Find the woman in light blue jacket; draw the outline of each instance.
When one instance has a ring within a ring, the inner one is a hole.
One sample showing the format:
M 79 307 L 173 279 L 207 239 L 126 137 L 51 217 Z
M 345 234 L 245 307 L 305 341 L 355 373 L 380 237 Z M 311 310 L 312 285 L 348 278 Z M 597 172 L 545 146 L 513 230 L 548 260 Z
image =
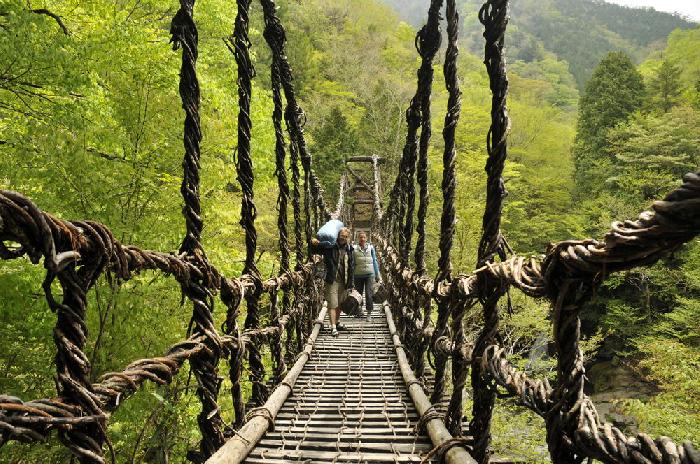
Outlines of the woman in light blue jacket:
M 365 296 L 366 310 L 367 318 L 370 318 L 371 312 L 373 305 L 373 286 L 374 282 L 379 282 L 380 276 L 376 254 L 374 247 L 367 242 L 367 237 L 365 232 L 362 231 L 358 233 L 358 244 L 354 245 L 353 249 L 354 265 L 354 279 L 355 287 L 359 292 Z

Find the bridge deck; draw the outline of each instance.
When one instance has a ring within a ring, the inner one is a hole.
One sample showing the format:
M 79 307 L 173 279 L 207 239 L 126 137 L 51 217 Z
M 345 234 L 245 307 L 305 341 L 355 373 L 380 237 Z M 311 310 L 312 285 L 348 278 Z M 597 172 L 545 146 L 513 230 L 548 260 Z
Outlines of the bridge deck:
M 424 434 L 415 434 L 414 429 L 419 417 L 402 378 L 384 311 L 376 304 L 370 321 L 342 316 L 341 321 L 348 329 L 335 338 L 331 336 L 328 327 L 319 335 L 310 358 L 296 382 L 293 393 L 287 400 L 277 416 L 274 431 L 269 431 L 248 456 L 245 463 L 264 463 L 298 462 L 311 463 L 334 462 L 378 463 L 383 462 L 420 462 L 432 447 L 430 439 Z

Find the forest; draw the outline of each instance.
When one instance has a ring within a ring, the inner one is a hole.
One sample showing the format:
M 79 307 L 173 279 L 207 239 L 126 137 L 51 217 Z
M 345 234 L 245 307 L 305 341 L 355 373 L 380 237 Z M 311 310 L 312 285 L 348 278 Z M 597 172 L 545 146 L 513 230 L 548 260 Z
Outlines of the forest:
M 502 228 L 510 246 L 521 255 L 540 255 L 555 241 L 603 236 L 614 220 L 631 219 L 680 183 L 682 175 L 700 167 L 700 26 L 684 18 L 650 10 L 637 10 L 589 0 L 514 1 L 506 42 L 509 84 L 508 109 L 512 120 L 504 178 L 508 192 Z M 171 50 L 169 28 L 178 5 L 160 0 L 47 0 L 40 2 L 0 0 L 0 188 L 20 192 L 60 219 L 91 219 L 107 225 L 121 242 L 156 250 L 177 251 L 185 229 L 181 214 L 183 112 L 178 94 L 180 52 Z M 328 202 L 334 204 L 344 160 L 353 155 L 380 155 L 387 161 L 381 172 L 385 187 L 392 184 L 405 139 L 405 111 L 415 91 L 419 58 L 413 42 L 428 7 L 420 0 L 311 0 L 279 3 L 296 90 L 306 116 L 305 134 Z M 700 243 L 697 239 L 660 263 L 610 277 L 583 313 L 586 364 L 592 398 L 607 418 L 623 429 L 700 443 Z M 237 90 L 235 61 L 228 44 L 236 15 L 235 4 L 218 0 L 201 0 L 194 9 L 199 35 L 198 75 L 201 88 L 203 242 L 210 260 L 226 275 L 240 274 L 245 258 L 244 233 L 239 225 L 242 193 L 236 177 Z M 185 334 L 191 313 L 176 282 L 145 273 L 126 282 L 101 278 L 89 296 L 87 352 L 95 379 L 142 357 L 162 352 Z M 491 100 L 476 0 L 459 1 L 462 24 L 458 68 L 463 103 L 457 133 L 457 225 L 452 259 L 456 274 L 474 270 L 485 197 L 486 136 L 489 129 Z M 0 394 L 42 399 L 56 394 L 53 332 L 55 319 L 40 289 L 45 270 L 25 260 L 8 260 L 0 264 Z M 180 463 L 200 439 L 195 417 L 200 409 L 185 368 L 170 386 L 143 386 L 110 420 L 109 433 L 119 463 Z M 250 37 L 255 73 L 251 104 L 258 232 L 258 267 L 265 278 L 278 273 L 274 145 L 269 49 L 264 42 L 261 7 L 253 2 Z M 555 361 L 547 354 L 552 337 L 546 303 L 514 293 L 507 298 L 513 311 L 503 322 L 504 343 L 527 373 L 554 378 Z M 493 427 L 495 454 L 527 462 L 549 462 L 542 419 L 515 407 L 511 399 L 500 399 Z M 56 440 L 35 447 L 13 442 L 0 448 L 0 463 L 74 462 Z M 427 237 L 428 275 L 436 273 L 441 203 L 436 194 L 430 201 Z M 433 136 L 428 174 L 431 191 L 440 191 L 443 139 Z M 448 96 L 442 85 L 435 85 L 432 101 L 434 133 L 439 131 Z M 472 340 L 478 335 L 481 314 L 475 306 L 464 322 Z M 435 63 L 435 83 L 443 83 L 442 67 Z

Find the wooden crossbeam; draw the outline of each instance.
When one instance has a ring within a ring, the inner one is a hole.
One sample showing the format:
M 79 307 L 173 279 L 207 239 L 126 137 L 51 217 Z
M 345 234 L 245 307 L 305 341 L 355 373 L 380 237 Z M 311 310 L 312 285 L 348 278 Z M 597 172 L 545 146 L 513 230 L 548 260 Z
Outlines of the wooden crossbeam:
M 373 161 L 373 157 L 371 156 L 354 156 L 354 157 L 347 158 L 346 163 L 357 162 L 363 162 L 372 163 Z M 385 159 L 381 157 L 377 157 L 377 160 L 379 164 L 383 164 Z

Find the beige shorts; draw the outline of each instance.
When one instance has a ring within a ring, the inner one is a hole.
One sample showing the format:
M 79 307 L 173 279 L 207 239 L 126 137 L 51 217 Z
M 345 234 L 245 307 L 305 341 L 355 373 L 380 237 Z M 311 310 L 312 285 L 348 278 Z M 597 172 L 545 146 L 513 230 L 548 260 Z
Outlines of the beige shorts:
M 327 302 L 329 309 L 334 309 L 338 308 L 340 303 L 345 300 L 346 294 L 346 290 L 344 284 L 337 282 L 327 283 L 326 282 L 324 290 L 324 296 Z

